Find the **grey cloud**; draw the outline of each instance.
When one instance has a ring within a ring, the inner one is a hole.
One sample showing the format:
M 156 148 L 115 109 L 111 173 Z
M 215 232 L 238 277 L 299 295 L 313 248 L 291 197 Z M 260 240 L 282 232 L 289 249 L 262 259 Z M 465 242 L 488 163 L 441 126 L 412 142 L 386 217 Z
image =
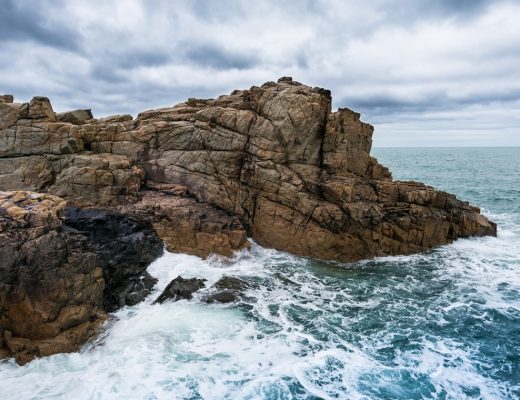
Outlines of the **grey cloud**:
M 246 69 L 252 67 L 258 63 L 257 57 L 251 54 L 230 51 L 211 43 L 203 44 L 198 44 L 186 42 L 178 46 L 185 48 L 185 55 L 186 59 L 198 65 L 205 67 L 211 67 L 217 69 Z
M 141 67 L 151 67 L 165 65 L 172 61 L 170 55 L 165 53 L 139 50 L 129 50 L 122 52 L 109 54 L 99 55 L 91 59 L 91 64 L 90 74 L 93 79 L 100 80 L 109 83 L 119 83 L 127 80 L 133 69 Z
M 383 95 L 359 97 L 343 98 L 334 103 L 339 107 L 346 107 L 351 108 L 379 121 L 382 117 L 387 120 L 390 115 L 396 115 L 407 113 L 418 113 L 454 110 L 459 108 L 478 105 L 483 106 L 494 104 L 520 102 L 520 89 L 501 92 L 485 92 L 473 94 L 469 96 L 464 96 L 454 97 L 441 92 L 432 93 L 417 99 L 404 99 L 398 96 L 392 95 Z
M 9 41 L 31 40 L 47 46 L 52 46 L 70 50 L 77 50 L 81 39 L 80 34 L 65 26 L 56 24 L 48 20 L 49 12 L 45 10 L 43 2 L 31 2 L 8 0 L 2 0 L 1 4 L 0 21 L 0 40 Z
M 491 127 L 481 139 L 493 143 L 500 128 L 507 135 L 520 135 L 520 119 L 513 115 L 520 102 L 520 73 L 517 66 L 520 61 L 519 28 L 513 16 L 520 11 L 520 4 L 504 0 L 474 1 L 381 0 L 271 1 L 252 3 L 248 1 L 196 1 L 177 4 L 164 0 L 126 4 L 102 0 L 80 0 L 66 3 L 0 0 L 0 92 L 12 92 L 18 100 L 27 100 L 34 95 L 48 95 L 58 110 L 79 107 L 92 108 L 97 116 L 119 113 L 136 113 L 148 108 L 171 105 L 190 97 L 211 97 L 287 75 L 312 86 L 322 86 L 332 90 L 335 107 L 346 106 L 362 113 L 367 121 L 376 124 L 376 143 L 391 134 L 409 139 L 401 128 L 422 133 L 414 136 L 415 143 L 427 142 L 428 128 L 444 129 L 449 125 L 451 138 L 466 129 L 474 108 L 480 111 L 474 127 Z

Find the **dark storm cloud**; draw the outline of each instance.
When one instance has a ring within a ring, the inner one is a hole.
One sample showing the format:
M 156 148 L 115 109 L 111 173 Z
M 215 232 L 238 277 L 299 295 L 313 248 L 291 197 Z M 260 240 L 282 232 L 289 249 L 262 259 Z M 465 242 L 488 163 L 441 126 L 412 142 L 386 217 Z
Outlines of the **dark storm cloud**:
M 31 40 L 47 46 L 52 46 L 70 50 L 76 50 L 79 44 L 80 38 L 79 34 L 66 26 L 53 23 L 47 17 L 50 13 L 42 7 L 43 3 L 37 2 L 32 2 L 8 0 L 1 0 L 0 4 L 1 8 L 0 13 L 0 40 L 5 41 L 12 41 Z M 55 9 L 54 12 L 60 12 Z

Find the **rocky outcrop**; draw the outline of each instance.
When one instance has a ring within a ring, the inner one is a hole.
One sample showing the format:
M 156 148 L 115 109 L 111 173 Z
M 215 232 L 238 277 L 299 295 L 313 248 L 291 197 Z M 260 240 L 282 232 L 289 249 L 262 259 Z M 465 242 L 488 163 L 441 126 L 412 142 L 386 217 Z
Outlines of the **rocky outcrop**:
M 83 235 L 64 226 L 62 218 L 66 202 L 62 199 L 51 195 L 23 192 L 0 193 L 0 346 L 5 356 L 14 356 L 21 364 L 37 356 L 43 356 L 59 352 L 75 351 L 83 343 L 94 334 L 105 317 L 103 306 L 103 291 L 106 283 L 96 255 Z
M 21 358 L 51 353 L 49 338 L 60 344 L 52 349 L 71 349 L 91 334 L 104 311 L 142 300 L 154 282 L 145 272 L 146 265 L 160 253 L 160 241 L 170 250 L 203 256 L 216 253 L 228 256 L 248 246 L 248 236 L 261 245 L 300 255 L 345 262 L 378 256 L 417 253 L 470 235 L 496 235 L 496 225 L 480 214 L 480 210 L 450 194 L 416 182 L 393 181 L 389 171 L 370 155 L 373 127 L 360 120 L 360 115 L 346 108 L 332 112 L 330 91 L 306 86 L 287 77 L 213 99 L 191 99 L 176 106 L 143 112 L 134 119 L 127 114 L 97 119 L 87 109 L 55 114 L 49 99 L 35 96 L 29 103 L 16 103 L 11 95 L 0 96 L 0 190 L 16 191 L 2 195 L 2 256 L 0 305 L 3 346 Z M 66 200 L 71 208 L 64 223 L 61 217 L 66 204 L 54 195 Z M 62 342 L 60 334 L 74 337 Z
M 88 115 L 68 124 L 62 116 L 56 117 L 47 98 L 37 96 L 29 103 L 22 104 L 0 99 L 0 189 L 37 190 L 62 196 L 78 207 L 118 207 L 120 212 L 148 219 L 169 250 L 187 252 L 203 256 L 213 252 L 229 255 L 234 251 L 247 246 L 246 235 L 250 236 L 261 245 L 317 258 L 351 261 L 369 257 L 411 253 L 426 250 L 467 235 L 496 235 L 496 226 L 479 213 L 479 209 L 449 194 L 419 183 L 393 181 L 388 170 L 370 156 L 373 127 L 361 121 L 358 114 L 348 109 L 331 112 L 331 96 L 328 90 L 306 86 L 284 77 L 278 83 L 270 82 L 214 99 L 204 100 L 192 99 L 173 107 L 143 112 L 135 119 L 125 115 L 92 120 Z
M 56 196 L 31 192 L 20 191 L 16 192 L 0 192 L 0 356 L 14 356 L 18 362 L 23 363 L 33 358 L 57 353 L 74 351 L 97 332 L 98 328 L 106 318 L 106 312 L 114 311 L 123 306 L 136 304 L 148 296 L 156 282 L 146 271 L 149 263 L 162 254 L 163 244 L 147 221 L 142 221 L 113 212 L 67 207 L 65 200 Z

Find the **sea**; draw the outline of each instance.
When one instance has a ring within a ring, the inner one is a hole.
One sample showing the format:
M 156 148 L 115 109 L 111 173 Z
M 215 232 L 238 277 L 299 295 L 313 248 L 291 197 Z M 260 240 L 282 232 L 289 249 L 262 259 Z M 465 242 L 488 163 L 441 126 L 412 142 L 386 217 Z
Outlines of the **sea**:
M 480 207 L 485 215 L 498 224 L 498 237 L 469 238 L 417 255 L 380 258 L 348 264 L 312 260 L 261 247 L 253 243 L 250 251 L 243 251 L 229 261 L 215 256 L 205 260 L 191 255 L 166 253 L 150 265 L 149 272 L 159 280 L 152 295 L 144 303 L 119 310 L 104 327 L 104 333 L 77 353 L 53 355 L 19 367 L 12 361 L 0 362 L 0 399 L 406 399 L 520 399 L 520 148 L 375 148 L 372 154 L 392 171 L 394 179 L 420 181 L 451 193 Z M 237 276 L 251 283 L 241 302 L 229 304 L 207 304 L 197 298 L 155 305 L 153 301 L 171 280 L 176 276 L 206 278 L 208 287 L 223 276 Z

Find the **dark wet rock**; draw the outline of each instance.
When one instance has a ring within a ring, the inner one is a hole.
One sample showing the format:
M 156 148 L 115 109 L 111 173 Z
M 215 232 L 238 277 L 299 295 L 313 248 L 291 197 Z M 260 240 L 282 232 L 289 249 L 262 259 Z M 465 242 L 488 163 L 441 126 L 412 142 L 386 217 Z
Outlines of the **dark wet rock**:
M 243 291 L 251 287 L 249 283 L 239 278 L 230 276 L 224 276 L 215 283 L 211 288 L 217 292 L 207 295 L 202 300 L 208 303 L 218 302 L 223 303 L 227 303 L 234 302 L 238 300 L 243 296 Z
M 143 301 L 151 292 L 153 288 L 157 282 L 157 279 L 152 277 L 148 272 L 144 272 L 143 276 L 133 278 L 128 282 L 126 291 L 121 292 L 122 295 L 120 299 L 119 303 L 131 306 L 139 303 Z
M 242 279 L 236 277 L 230 276 L 224 276 L 218 280 L 213 286 L 215 289 L 224 290 L 228 290 L 238 292 L 244 291 L 250 287 L 250 284 Z
M 121 214 L 91 209 L 80 209 L 68 207 L 65 212 L 65 225 L 75 228 L 88 238 L 98 257 L 106 283 L 104 303 L 106 311 L 113 311 L 125 305 L 133 305 L 143 300 L 150 292 L 157 281 L 146 272 L 148 265 L 162 254 L 163 250 L 162 242 L 154 231 L 152 227 L 145 222 Z
M 192 299 L 193 293 L 205 287 L 205 279 L 193 278 L 185 279 L 180 276 L 171 281 L 154 303 L 162 303 L 169 300 L 176 301 L 183 299 Z
M 221 303 L 231 303 L 236 301 L 240 298 L 232 291 L 227 290 L 223 291 L 206 296 L 203 300 L 207 303 L 212 303 L 216 302 Z

